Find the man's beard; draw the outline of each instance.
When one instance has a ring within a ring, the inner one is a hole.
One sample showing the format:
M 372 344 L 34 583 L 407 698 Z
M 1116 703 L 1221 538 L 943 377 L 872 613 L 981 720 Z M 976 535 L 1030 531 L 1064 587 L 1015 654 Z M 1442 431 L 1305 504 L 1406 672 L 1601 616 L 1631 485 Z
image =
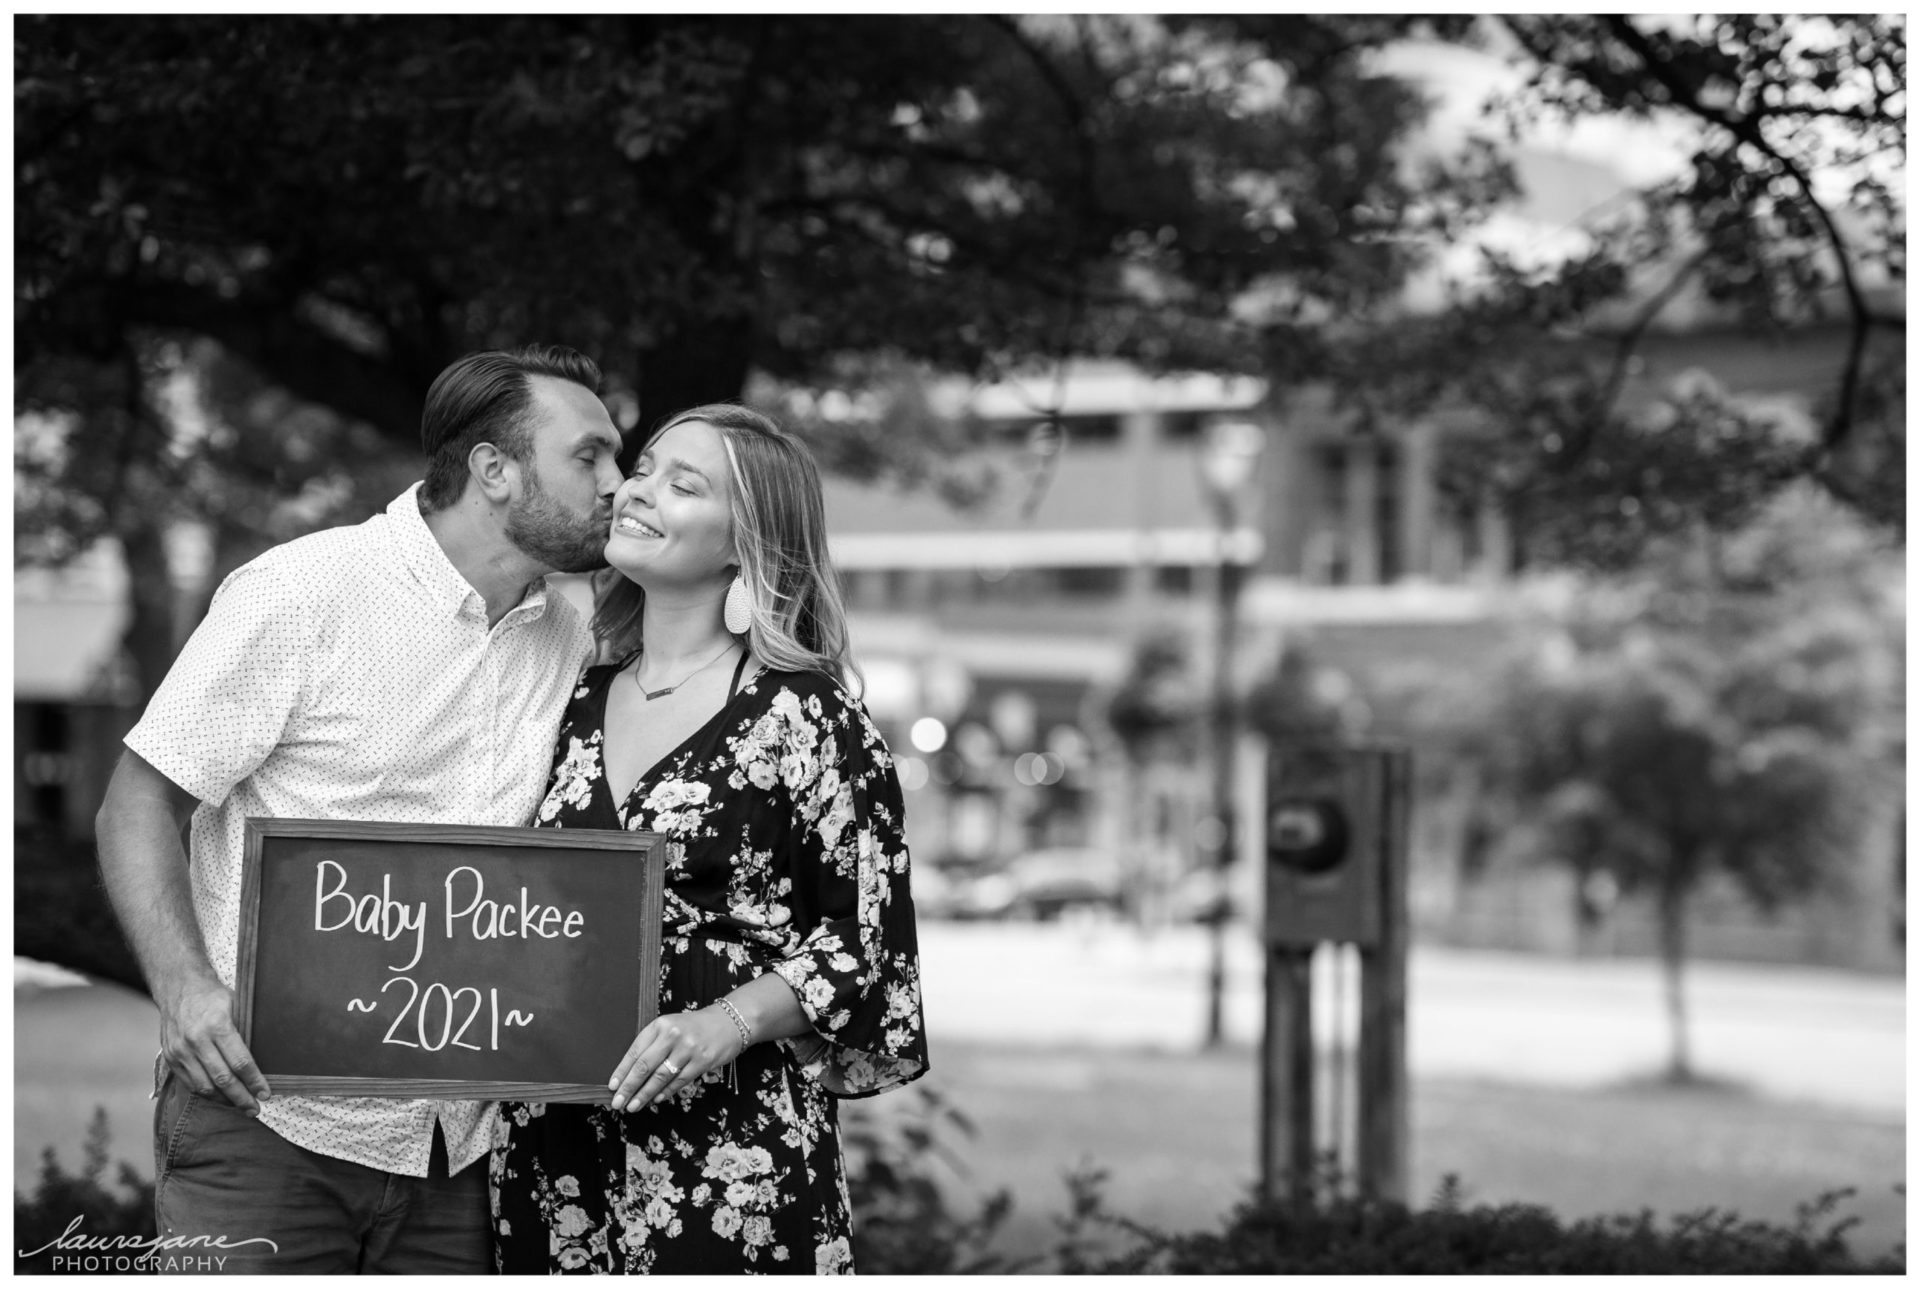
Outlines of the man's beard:
M 546 493 L 531 460 L 527 470 L 528 489 L 522 500 L 508 512 L 504 534 L 520 552 L 558 573 L 587 573 L 607 567 L 605 552 L 611 515 L 598 511 L 584 516 L 573 514 Z

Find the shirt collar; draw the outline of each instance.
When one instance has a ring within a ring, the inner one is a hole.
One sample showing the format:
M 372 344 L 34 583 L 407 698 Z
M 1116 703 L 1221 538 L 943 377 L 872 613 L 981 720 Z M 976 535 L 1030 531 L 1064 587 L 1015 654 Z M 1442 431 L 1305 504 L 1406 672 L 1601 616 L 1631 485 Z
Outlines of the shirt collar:
M 485 601 L 451 562 L 421 515 L 419 504 L 420 483 L 415 483 L 391 502 L 386 510 L 392 539 L 398 554 L 433 601 L 451 616 L 471 612 L 485 619 Z M 535 618 L 545 611 L 549 590 L 544 576 L 531 582 L 526 593 L 507 618 Z

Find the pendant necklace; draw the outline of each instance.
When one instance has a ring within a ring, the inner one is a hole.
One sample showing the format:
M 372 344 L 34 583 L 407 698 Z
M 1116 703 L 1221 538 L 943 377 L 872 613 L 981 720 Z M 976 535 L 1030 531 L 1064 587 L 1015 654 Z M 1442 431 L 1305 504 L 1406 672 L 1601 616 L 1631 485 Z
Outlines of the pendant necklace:
M 662 688 L 649 690 L 640 681 L 639 673 L 640 665 L 637 659 L 635 663 L 634 674 L 636 685 L 648 701 L 664 697 L 671 694 L 689 680 L 712 665 L 733 649 L 735 642 L 730 639 L 719 652 L 682 677 L 680 681 Z

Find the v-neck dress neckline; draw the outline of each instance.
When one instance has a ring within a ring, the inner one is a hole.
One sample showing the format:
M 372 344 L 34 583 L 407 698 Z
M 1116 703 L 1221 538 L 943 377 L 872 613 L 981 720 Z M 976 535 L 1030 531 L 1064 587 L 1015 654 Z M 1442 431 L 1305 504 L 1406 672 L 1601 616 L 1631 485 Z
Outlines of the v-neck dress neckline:
M 614 797 L 605 759 L 606 738 L 604 734 L 594 753 L 598 766 L 597 784 L 613 811 L 614 818 L 620 828 L 626 829 L 633 801 L 643 785 L 648 784 L 662 767 L 682 757 L 696 741 L 708 735 L 732 708 L 741 694 L 741 678 L 751 652 L 744 651 L 734 670 L 727 699 L 709 718 L 661 756 L 635 779 L 622 800 Z M 602 731 L 608 730 L 607 709 L 612 688 L 635 652 L 614 667 L 599 696 L 598 725 Z

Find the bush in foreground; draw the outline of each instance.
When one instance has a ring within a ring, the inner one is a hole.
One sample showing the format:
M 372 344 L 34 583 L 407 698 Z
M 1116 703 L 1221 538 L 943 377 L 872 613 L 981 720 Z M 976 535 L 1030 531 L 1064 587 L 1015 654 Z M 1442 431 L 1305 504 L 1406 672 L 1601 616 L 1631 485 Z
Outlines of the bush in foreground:
M 148 1243 L 155 1237 L 154 1186 L 123 1161 L 119 1166 L 117 1190 L 104 1182 L 108 1161 L 108 1123 L 104 1108 L 96 1108 L 85 1137 L 83 1164 L 78 1173 L 67 1173 L 49 1148 L 43 1153 L 41 1175 L 31 1195 L 15 1195 L 15 1274 L 85 1274 L 77 1259 L 54 1260 L 61 1251 L 54 1243 L 70 1231 L 91 1241 Z
M 915 1088 L 884 1118 L 853 1109 L 847 1117 L 849 1171 L 855 1211 L 856 1264 L 862 1273 L 1269 1274 L 1905 1274 L 1904 1243 L 1887 1255 L 1860 1258 L 1845 1239 L 1858 1220 L 1840 1212 L 1853 1190 L 1832 1191 L 1802 1206 L 1792 1224 L 1748 1220 L 1731 1211 L 1707 1210 L 1663 1218 L 1650 1211 L 1565 1221 L 1537 1204 L 1467 1205 L 1457 1179 L 1449 1178 L 1426 1208 L 1356 1198 L 1348 1180 L 1324 1162 L 1310 1200 L 1243 1203 L 1216 1230 L 1170 1234 L 1107 1211 L 1102 1192 L 1106 1174 L 1090 1168 L 1067 1175 L 1068 1211 L 1054 1219 L 1059 1234 L 1047 1254 L 1012 1260 L 990 1247 L 1013 1206 L 1005 1191 L 990 1195 L 972 1218 L 951 1211 L 933 1161 L 955 1175 L 965 1172 L 951 1138 L 972 1136 L 966 1118 L 930 1090 Z
M 958 1172 L 962 1164 L 947 1138 L 971 1133 L 963 1115 L 929 1091 L 905 1114 L 881 1121 L 850 1114 L 846 1141 L 855 1219 L 856 1265 L 863 1274 L 961 1274 L 1033 1272 L 1076 1274 L 1905 1274 L 1904 1243 L 1885 1256 L 1855 1257 L 1844 1238 L 1858 1220 L 1839 1214 L 1851 1191 L 1834 1191 L 1802 1206 L 1792 1225 L 1752 1221 L 1715 1209 L 1663 1219 L 1648 1211 L 1567 1222 L 1535 1205 L 1465 1205 L 1452 1178 L 1425 1209 L 1341 1195 L 1336 1179 L 1325 1179 L 1311 1202 L 1243 1203 L 1217 1231 L 1168 1234 L 1107 1211 L 1101 1194 L 1105 1173 L 1090 1170 L 1068 1175 L 1069 1205 L 1050 1253 L 1014 1260 L 991 1247 L 1013 1204 L 1005 1191 L 993 1193 L 971 1216 L 955 1213 L 935 1175 L 933 1161 Z M 78 1217 L 88 1238 L 153 1238 L 152 1186 L 122 1162 L 117 1190 L 106 1185 L 107 1123 L 102 1109 L 90 1124 L 81 1171 L 68 1174 L 48 1150 L 33 1194 L 15 1196 L 16 1274 L 53 1272 L 52 1245 Z
M 1662 1220 L 1650 1211 L 1566 1221 L 1535 1204 L 1462 1205 L 1457 1183 L 1450 1179 L 1428 1209 L 1345 1197 L 1302 1204 L 1249 1202 L 1236 1209 L 1220 1231 L 1167 1236 L 1116 1218 L 1109 1220 L 1132 1235 L 1134 1247 L 1116 1256 L 1092 1259 L 1070 1269 L 1101 1273 L 1233 1274 L 1905 1274 L 1904 1244 L 1886 1256 L 1861 1259 L 1848 1248 L 1844 1235 L 1858 1220 L 1837 1216 L 1840 1204 L 1856 1192 L 1836 1190 L 1804 1205 L 1791 1226 L 1744 1219 L 1733 1213 L 1710 1209 Z

